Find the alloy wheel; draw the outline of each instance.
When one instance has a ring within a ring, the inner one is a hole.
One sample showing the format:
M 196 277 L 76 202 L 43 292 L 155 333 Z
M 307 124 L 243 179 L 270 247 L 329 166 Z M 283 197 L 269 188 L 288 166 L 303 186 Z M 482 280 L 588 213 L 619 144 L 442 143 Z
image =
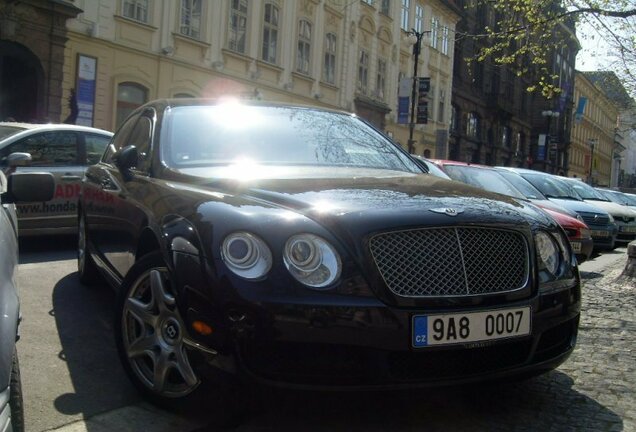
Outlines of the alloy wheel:
M 169 274 L 166 268 L 151 268 L 140 276 L 132 286 L 123 304 L 122 318 L 122 329 L 123 347 L 132 370 L 142 384 L 154 393 L 166 397 L 177 398 L 185 396 L 192 392 L 200 383 L 190 364 L 187 351 L 183 341 L 186 336 L 184 324 L 179 313 L 174 296 L 170 290 Z

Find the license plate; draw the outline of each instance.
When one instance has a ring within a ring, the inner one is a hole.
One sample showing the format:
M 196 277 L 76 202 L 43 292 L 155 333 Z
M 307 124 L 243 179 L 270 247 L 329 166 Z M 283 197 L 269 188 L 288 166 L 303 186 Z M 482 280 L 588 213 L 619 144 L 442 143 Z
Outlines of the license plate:
M 579 242 L 571 242 L 571 244 L 572 248 L 575 253 L 580 253 L 581 251 L 581 243 Z
M 632 233 L 636 233 L 636 227 L 630 227 L 622 226 L 624 227 L 620 227 L 622 231 L 623 232 Z
M 531 330 L 531 307 L 526 307 L 475 312 L 432 315 L 417 315 L 412 318 L 412 347 L 419 348 L 433 346 L 470 343 L 474 342 L 504 339 L 529 335 Z
M 609 236 L 609 232 L 608 231 L 604 231 L 592 230 L 591 232 L 591 236 L 594 237 L 607 237 Z

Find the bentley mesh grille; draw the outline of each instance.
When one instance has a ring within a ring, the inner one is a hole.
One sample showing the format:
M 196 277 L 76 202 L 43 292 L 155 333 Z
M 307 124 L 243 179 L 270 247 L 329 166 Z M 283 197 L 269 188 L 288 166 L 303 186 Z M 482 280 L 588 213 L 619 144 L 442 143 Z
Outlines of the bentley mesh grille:
M 424 229 L 383 233 L 372 237 L 370 241 L 370 249 L 378 269 L 389 289 L 395 294 L 402 297 L 465 296 L 500 293 L 517 290 L 525 285 L 528 275 L 529 264 L 527 244 L 521 234 L 509 231 L 479 228 L 448 228 Z

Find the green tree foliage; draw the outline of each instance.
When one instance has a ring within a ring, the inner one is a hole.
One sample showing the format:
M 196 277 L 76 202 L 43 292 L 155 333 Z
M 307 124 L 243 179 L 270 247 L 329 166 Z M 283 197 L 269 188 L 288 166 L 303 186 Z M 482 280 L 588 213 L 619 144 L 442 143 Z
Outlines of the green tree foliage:
M 458 33 L 457 38 L 470 38 L 477 41 L 479 47 L 474 56 L 466 59 L 469 63 L 486 62 L 500 66 L 505 66 L 520 76 L 529 76 L 528 91 L 540 91 L 548 98 L 554 97 L 561 91 L 555 83 L 556 77 L 550 61 L 554 52 L 564 46 L 586 37 L 602 37 L 612 48 L 615 64 L 619 66 L 613 69 L 625 82 L 629 93 L 634 94 L 636 84 L 636 0 L 565 0 L 561 1 L 547 0 L 472 0 L 465 8 L 467 14 L 482 13 L 484 9 L 489 9 L 493 20 L 486 20 L 486 25 L 473 32 Z M 574 30 L 576 25 L 585 22 L 593 34 L 575 34 Z

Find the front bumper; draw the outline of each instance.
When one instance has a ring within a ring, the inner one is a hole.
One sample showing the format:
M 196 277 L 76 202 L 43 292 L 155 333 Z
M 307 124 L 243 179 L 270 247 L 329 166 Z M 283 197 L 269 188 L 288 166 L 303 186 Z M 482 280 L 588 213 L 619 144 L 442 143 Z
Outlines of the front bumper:
M 635 239 L 636 239 L 636 223 L 627 223 L 617 222 L 618 231 L 617 234 L 616 241 L 620 242 L 624 242 L 628 243 Z
M 217 357 L 208 363 L 227 372 L 237 372 L 267 384 L 295 388 L 340 390 L 363 389 L 387 389 L 420 386 L 450 385 L 541 373 L 555 368 L 565 360 L 573 350 L 577 335 L 580 307 L 580 286 L 578 281 L 570 288 L 549 294 L 537 295 L 531 299 L 498 306 L 511 308 L 530 305 L 532 312 L 532 330 L 530 335 L 508 340 L 416 349 L 411 347 L 411 320 L 413 315 L 466 312 L 474 313 L 475 309 L 446 310 L 405 310 L 381 305 L 372 299 L 343 298 L 339 304 L 288 302 L 249 301 L 241 305 L 234 304 L 231 313 L 238 318 L 226 330 L 226 349 L 220 349 Z

